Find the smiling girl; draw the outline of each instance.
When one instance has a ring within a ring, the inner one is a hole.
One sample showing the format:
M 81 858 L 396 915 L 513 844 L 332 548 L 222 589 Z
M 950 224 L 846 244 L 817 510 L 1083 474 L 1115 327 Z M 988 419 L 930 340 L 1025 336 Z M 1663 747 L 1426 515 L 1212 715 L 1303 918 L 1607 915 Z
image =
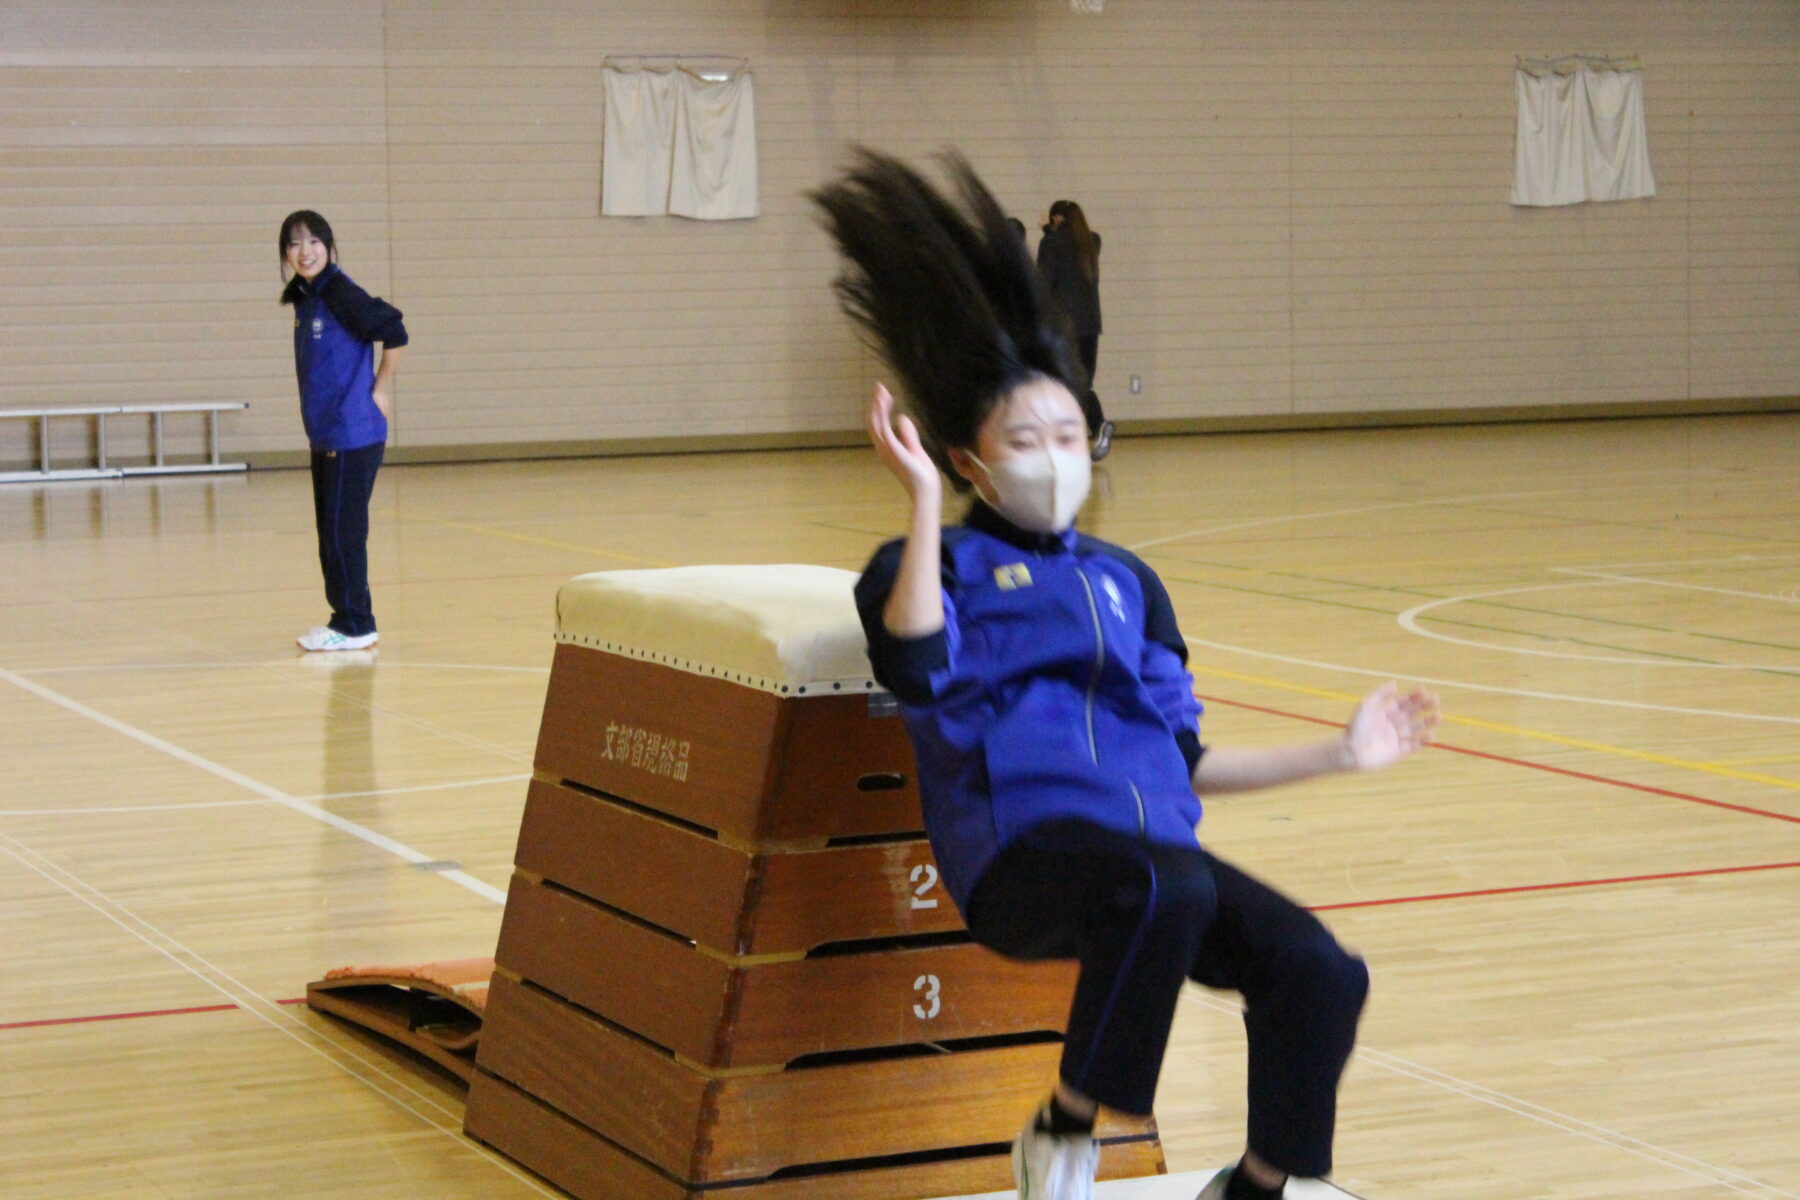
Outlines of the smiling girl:
M 359 288 L 339 267 L 331 225 L 318 213 L 302 209 L 289 215 L 282 224 L 277 245 L 289 280 L 280 300 L 295 309 L 294 345 L 303 421 L 309 439 L 319 554 L 331 616 L 328 621 L 296 639 L 305 651 L 361 650 L 378 642 L 367 573 L 368 510 L 375 478 L 382 461 L 392 410 L 392 381 L 408 339 L 400 310 Z M 380 342 L 383 348 L 377 370 L 373 344 Z

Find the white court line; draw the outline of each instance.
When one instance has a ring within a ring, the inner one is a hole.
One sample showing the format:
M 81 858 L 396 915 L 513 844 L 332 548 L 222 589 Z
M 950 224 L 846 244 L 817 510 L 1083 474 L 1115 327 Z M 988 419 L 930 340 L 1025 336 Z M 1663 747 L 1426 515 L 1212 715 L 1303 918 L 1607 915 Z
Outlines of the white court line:
M 349 665 L 344 659 L 328 659 L 316 656 L 254 661 L 229 660 L 195 663 L 191 662 L 102 665 L 38 668 L 16 672 L 19 677 L 79 673 L 296 669 L 311 678 L 330 676 L 335 668 Z M 401 710 L 346 697 L 327 688 L 311 688 L 315 692 L 346 700 L 363 710 L 489 754 L 527 764 L 530 759 L 493 742 L 457 732 Z M 356 663 L 358 669 L 373 671 L 396 667 L 475 670 L 548 674 L 549 668 L 486 665 L 480 664 L 379 662 L 370 661 Z M 373 656 L 373 651 L 340 652 Z
M 1385 681 L 1398 679 L 1444 687 L 1529 698 L 1686 715 L 1796 725 L 1800 725 L 1800 717 L 1695 708 L 1482 684 L 1391 670 L 1373 670 L 1257 650 L 1241 646 L 1188 636 L 1185 640 L 1189 646 L 1201 646 L 1246 656 L 1312 668 L 1374 678 Z
M 4 681 L 169 756 L 232 783 L 245 790 L 349 834 L 414 864 L 439 861 L 380 833 L 304 801 L 281 790 L 177 746 L 136 727 L 102 713 L 2 667 L 0 681 Z M 506 893 L 458 869 L 432 872 L 496 903 L 504 903 Z
M 1800 1193 L 1791 1192 L 1748 1175 L 1698 1159 L 1558 1111 L 1359 1044 L 1354 1051 L 1354 1056 L 1379 1068 L 1622 1151 L 1746 1195 L 1800 1200 Z M 1201 1006 L 1242 1019 L 1243 1005 L 1191 990 L 1184 997 Z
M 169 811 L 267 805 L 273 801 L 265 798 L 174 804 L 132 805 L 90 807 L 0 810 L 0 817 L 82 815 Z M 295 797 L 302 802 L 327 801 L 462 789 L 524 781 L 533 778 L 529 772 L 502 776 L 347 792 L 325 793 Z
M 561 1196 L 494 1153 L 462 1135 L 460 1115 L 428 1094 L 416 1091 L 404 1080 L 350 1047 L 331 1041 L 240 980 L 95 887 L 10 836 L 0 832 L 0 851 L 80 902 L 225 997 L 239 1009 L 251 1015 L 439 1133 L 547 1197 Z M 438 1120 L 408 1101 L 416 1101 L 450 1119 L 446 1122 Z
M 1731 556 L 1633 562 L 1618 562 L 1582 564 L 1566 568 L 1552 568 L 1558 570 L 1589 571 L 1621 570 L 1650 567 L 1697 566 L 1775 562 L 1792 562 L 1800 559 L 1800 554 L 1757 555 L 1741 554 Z
M 327 801 L 369 797 L 376 797 L 434 791 L 461 789 L 524 781 L 533 778 L 531 772 L 439 783 L 413 785 L 358 791 L 316 794 L 297 798 L 304 801 Z
M 249 661 L 184 662 L 100 664 L 23 669 L 16 672 L 23 676 L 108 672 L 188 671 L 258 668 L 293 668 L 313 671 L 330 670 L 314 660 L 296 657 L 290 658 Z M 429 662 L 408 662 L 389 659 L 367 665 L 384 669 L 405 668 L 549 674 L 549 667 Z
M 169 811 L 267 805 L 271 801 L 259 798 L 224 801 L 153 805 L 134 805 L 101 807 L 30 809 L 0 810 L 0 817 L 82 815 Z
M 1126 548 L 1135 552 L 1189 538 L 1287 522 L 1321 519 L 1372 512 L 1427 507 L 1449 507 L 1493 501 L 1586 493 L 1592 488 L 1563 488 L 1384 503 L 1340 509 L 1278 515 L 1196 529 L 1132 544 Z
M 1096 1200 L 1191 1200 L 1218 1172 L 1218 1168 L 1203 1171 L 1100 1182 L 1094 1185 L 1093 1194 Z M 1289 1180 L 1283 1193 L 1284 1200 L 1356 1200 L 1355 1194 L 1323 1180 L 1294 1178 Z M 947 1198 L 949 1200 L 1016 1200 L 1018 1192 L 1009 1190 L 972 1196 Z
M 1691 584 L 1665 580 L 1611 573 L 1583 568 L 1552 568 L 1558 572 L 1586 576 L 1601 580 L 1624 582 L 1652 586 L 1712 593 L 1752 599 L 1769 600 L 1785 603 L 1795 603 L 1795 599 L 1784 594 L 1761 593 Z
M 1754 671 L 1795 674 L 1800 667 L 1792 663 L 1774 665 L 1648 658 L 1630 656 L 1604 655 L 1516 646 L 1481 641 L 1426 629 L 1418 624 L 1418 617 L 1446 605 L 1481 601 L 1494 597 L 1550 590 L 1602 586 L 1627 577 L 1605 576 L 1579 582 L 1532 585 L 1446 597 L 1417 605 L 1398 614 L 1396 619 L 1401 628 L 1427 639 L 1507 654 L 1654 667 L 1715 670 Z M 1696 590 L 1716 591 L 1720 589 L 1701 588 Z
M 1748 1195 L 1800 1200 L 1800 1195 L 1737 1171 L 1698 1159 L 1532 1102 L 1443 1073 L 1377 1050 L 1358 1046 L 1356 1057 L 1396 1074 L 1445 1089 L 1536 1122 L 1594 1141 L 1735 1191 Z

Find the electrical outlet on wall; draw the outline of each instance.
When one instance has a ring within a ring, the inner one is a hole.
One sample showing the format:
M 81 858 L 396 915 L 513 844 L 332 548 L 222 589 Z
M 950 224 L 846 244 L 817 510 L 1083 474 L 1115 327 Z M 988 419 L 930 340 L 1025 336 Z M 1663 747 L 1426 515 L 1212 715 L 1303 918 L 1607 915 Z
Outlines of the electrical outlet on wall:
M 1129 378 L 1129 392 L 1134 395 L 1141 394 L 1143 389 L 1142 378 L 1139 374 L 1134 373 Z

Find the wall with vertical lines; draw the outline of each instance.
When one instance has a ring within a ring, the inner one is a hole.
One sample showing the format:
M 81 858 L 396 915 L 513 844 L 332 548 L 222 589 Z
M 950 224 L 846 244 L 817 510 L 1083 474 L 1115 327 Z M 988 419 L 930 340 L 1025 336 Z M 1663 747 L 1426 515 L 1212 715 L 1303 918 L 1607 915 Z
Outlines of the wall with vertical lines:
M 753 435 L 777 442 L 854 428 L 872 367 L 830 301 L 833 258 L 803 199 L 857 139 L 910 155 L 958 145 L 1029 225 L 1052 198 L 1076 197 L 1105 236 L 1100 392 L 1120 419 L 1330 419 L 1352 414 L 1751 400 L 1800 394 L 1800 7 L 1788 0 L 1112 0 L 1105 16 L 1078 16 L 1056 0 L 524 0 L 502 6 L 366 0 L 309 3 L 8 0 L 0 25 L 0 406 L 248 399 L 225 425 L 226 452 L 270 459 L 303 448 L 274 241 L 287 210 L 316 207 L 334 222 L 346 271 L 405 310 L 414 342 L 400 380 L 393 453 L 438 456 Z M 756 74 L 764 216 L 744 223 L 599 218 L 601 62 L 607 53 L 746 54 Z M 1514 55 L 1577 52 L 1642 55 L 1657 198 L 1556 210 L 1511 209 Z M 0 421 L 0 461 L 26 457 L 29 428 Z M 60 432 L 58 454 L 79 452 L 82 430 Z

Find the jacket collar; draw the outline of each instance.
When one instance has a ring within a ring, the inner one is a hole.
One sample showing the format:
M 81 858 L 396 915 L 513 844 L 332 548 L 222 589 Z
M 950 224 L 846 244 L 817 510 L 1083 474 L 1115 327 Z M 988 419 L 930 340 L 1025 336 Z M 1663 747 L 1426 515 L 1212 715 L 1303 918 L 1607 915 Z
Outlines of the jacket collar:
M 1041 554 L 1053 554 L 1072 551 L 1078 535 L 1073 526 L 1059 533 L 1039 533 L 1019 528 L 977 497 L 964 520 L 964 526 L 998 538 L 1021 549 Z
M 315 277 L 310 283 L 297 274 L 289 281 L 282 296 L 282 303 L 294 304 L 308 297 L 320 294 L 331 278 L 341 272 L 338 263 L 330 262 Z

